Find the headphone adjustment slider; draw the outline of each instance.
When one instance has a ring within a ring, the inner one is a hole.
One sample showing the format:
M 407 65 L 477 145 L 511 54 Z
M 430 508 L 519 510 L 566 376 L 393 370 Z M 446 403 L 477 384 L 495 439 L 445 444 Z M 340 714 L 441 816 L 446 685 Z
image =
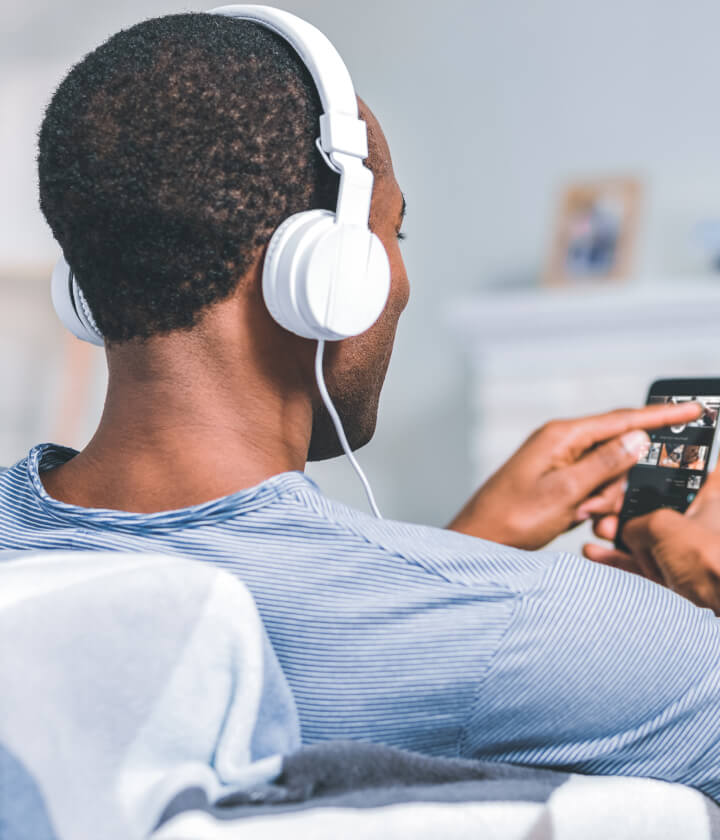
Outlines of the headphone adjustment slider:
M 323 150 L 332 157 L 333 153 L 341 153 L 363 159 L 367 158 L 368 154 L 367 128 L 365 122 L 352 115 L 336 112 L 320 115 L 320 140 Z

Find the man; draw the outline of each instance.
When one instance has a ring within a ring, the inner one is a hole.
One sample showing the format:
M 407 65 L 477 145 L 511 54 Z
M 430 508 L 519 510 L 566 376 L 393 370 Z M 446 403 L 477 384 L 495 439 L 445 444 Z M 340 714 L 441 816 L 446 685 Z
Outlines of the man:
M 148 21 L 115 36 L 76 66 L 57 90 L 41 127 L 39 165 L 42 207 L 106 338 L 110 380 L 105 410 L 94 439 L 81 454 L 49 445 L 39 446 L 0 479 L 0 548 L 162 550 L 217 564 L 242 578 L 252 591 L 297 701 L 306 743 L 336 737 L 362 738 L 438 754 L 482 756 L 596 772 L 651 775 L 692 784 L 720 798 L 720 628 L 713 617 L 676 595 L 633 575 L 574 557 L 531 551 L 579 521 L 616 512 L 623 476 L 649 441 L 641 428 L 687 422 L 700 415 L 699 405 L 661 406 L 551 424 L 537 432 L 473 498 L 446 531 L 378 520 L 328 500 L 301 472 L 307 459 L 332 457 L 341 451 L 313 380 L 314 343 L 283 331 L 266 312 L 259 287 L 264 249 L 274 228 L 291 212 L 334 205 L 336 182 L 314 147 L 320 105 L 310 79 L 295 55 L 277 36 L 252 24 L 206 15 L 179 15 Z M 364 334 L 328 347 L 326 379 L 354 449 L 370 440 L 399 315 L 408 300 L 408 284 L 398 244 L 404 208 L 384 136 L 365 106 L 375 182 L 370 222 L 389 255 L 392 278 L 389 302 L 376 324 Z

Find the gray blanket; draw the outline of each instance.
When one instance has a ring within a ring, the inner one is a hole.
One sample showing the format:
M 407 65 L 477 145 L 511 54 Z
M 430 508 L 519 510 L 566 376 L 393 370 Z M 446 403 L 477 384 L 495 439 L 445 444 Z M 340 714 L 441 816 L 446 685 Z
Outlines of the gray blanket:
M 439 824 L 444 840 L 497 836 L 507 840 L 588 840 L 593 837 L 620 840 L 720 840 L 720 809 L 710 800 L 694 790 L 654 780 L 613 777 L 583 777 L 560 772 L 490 762 L 432 758 L 379 745 L 340 741 L 306 747 L 284 758 L 282 771 L 272 784 L 260 784 L 211 803 L 202 791 L 187 789 L 170 803 L 161 821 L 155 840 L 219 840 L 227 838 L 306 837 L 318 840 L 327 834 L 349 839 L 383 837 L 433 837 Z M 388 816 L 400 816 L 396 833 Z

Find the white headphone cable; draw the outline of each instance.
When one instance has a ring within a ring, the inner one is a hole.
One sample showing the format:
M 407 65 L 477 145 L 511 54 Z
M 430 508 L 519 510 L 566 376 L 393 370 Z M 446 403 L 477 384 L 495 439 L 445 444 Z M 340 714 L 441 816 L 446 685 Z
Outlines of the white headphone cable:
M 323 358 L 325 341 L 319 338 L 315 359 L 315 372 L 318 388 L 324 404 L 332 420 L 342 448 L 362 483 L 373 513 L 378 518 L 382 518 L 381 514 L 377 505 L 369 482 L 351 450 L 349 445 L 338 413 L 328 393 L 323 372 Z

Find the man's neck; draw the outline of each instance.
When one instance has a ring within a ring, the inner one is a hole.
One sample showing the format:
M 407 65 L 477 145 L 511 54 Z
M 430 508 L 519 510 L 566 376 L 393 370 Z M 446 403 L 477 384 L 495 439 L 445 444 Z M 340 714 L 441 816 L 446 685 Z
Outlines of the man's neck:
M 312 405 L 305 388 L 278 383 L 264 373 L 255 359 L 237 357 L 232 365 L 217 356 L 197 352 L 197 346 L 187 347 L 182 340 L 165 342 L 160 353 L 147 354 L 113 350 L 109 355 L 110 378 L 103 417 L 93 439 L 79 455 L 59 467 L 41 474 L 46 490 L 56 499 L 85 507 L 106 508 L 146 513 L 186 507 L 220 497 L 257 484 L 277 473 L 304 468 L 312 427 Z M 303 380 L 295 373 L 296 382 Z

